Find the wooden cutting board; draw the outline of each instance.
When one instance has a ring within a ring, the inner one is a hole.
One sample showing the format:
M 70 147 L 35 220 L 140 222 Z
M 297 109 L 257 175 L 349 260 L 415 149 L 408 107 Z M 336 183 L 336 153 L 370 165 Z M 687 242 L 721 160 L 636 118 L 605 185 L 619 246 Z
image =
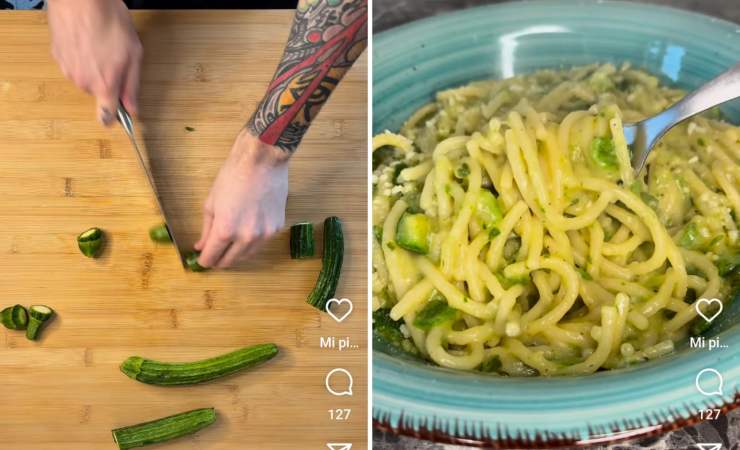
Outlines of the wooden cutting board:
M 65 80 L 50 55 L 46 18 L 43 12 L 1 12 L 0 17 L 0 279 L 0 305 L 43 303 L 59 312 L 38 342 L 29 342 L 20 331 L 0 330 L 0 450 L 115 450 L 109 430 L 195 408 L 214 406 L 220 415 L 216 424 L 192 437 L 157 447 L 164 449 L 326 449 L 326 442 L 353 442 L 353 449 L 367 448 L 367 251 L 367 182 L 366 57 L 361 58 L 326 105 L 291 162 L 287 223 L 309 220 L 319 225 L 327 215 L 343 218 L 347 247 L 338 295 L 354 301 L 354 313 L 340 324 L 304 303 L 321 267 L 320 259 L 294 261 L 289 258 L 287 232 L 268 243 L 253 261 L 229 271 L 185 273 L 170 246 L 150 242 L 147 229 L 161 221 L 154 199 L 121 127 L 104 128 L 95 121 L 94 101 Z M 215 174 L 272 76 L 288 34 L 293 11 L 153 12 L 133 12 L 145 48 L 140 122 L 156 180 L 181 242 L 190 247 L 199 236 L 203 203 Z M 282 351 L 278 357 L 257 369 L 200 386 L 167 388 L 142 385 L 119 373 L 118 364 L 133 354 L 164 360 L 193 360 L 262 342 L 276 342 Z M 92 225 L 103 228 L 110 239 L 101 259 L 84 258 L 77 249 L 75 236 Z M 325 390 L 324 375 L 337 366 L 349 370 L 355 379 L 353 397 L 334 397 Z M 357 349 L 342 351 L 319 348 L 320 336 L 349 337 Z M 330 421 L 330 408 L 352 408 L 348 421 Z

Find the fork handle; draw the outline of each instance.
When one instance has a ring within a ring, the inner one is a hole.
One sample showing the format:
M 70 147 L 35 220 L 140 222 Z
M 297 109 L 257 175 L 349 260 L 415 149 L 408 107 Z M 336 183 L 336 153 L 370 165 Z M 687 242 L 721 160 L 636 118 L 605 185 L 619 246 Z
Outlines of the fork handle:
M 679 122 L 715 106 L 734 99 L 740 97 L 740 62 L 735 65 L 718 76 L 687 95 L 668 110 L 674 109 L 675 123 Z
M 629 142 L 641 142 L 632 158 L 632 165 L 637 173 L 641 170 L 651 149 L 665 133 L 680 122 L 713 107 L 733 99 L 740 97 L 740 62 L 730 68 L 696 90 L 690 93 L 666 110 L 642 122 L 642 126 L 636 127 L 628 137 L 626 127 L 625 132 Z
M 652 147 L 659 138 L 671 128 L 680 122 L 713 107 L 733 99 L 740 97 L 740 62 L 687 95 L 669 108 L 657 115 L 644 121 L 647 134 L 647 141 L 648 147 Z

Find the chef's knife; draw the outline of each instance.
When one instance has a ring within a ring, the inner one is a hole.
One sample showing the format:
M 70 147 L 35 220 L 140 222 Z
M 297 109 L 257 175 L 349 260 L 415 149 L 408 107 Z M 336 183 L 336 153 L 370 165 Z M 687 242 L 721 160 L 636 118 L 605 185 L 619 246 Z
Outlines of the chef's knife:
M 117 111 L 117 118 L 123 127 L 135 151 L 136 155 L 141 167 L 144 172 L 155 197 L 158 207 L 167 227 L 173 244 L 179 257 L 183 267 L 187 267 L 172 229 L 169 225 L 171 223 L 168 219 L 150 170 L 145 162 L 136 140 L 133 126 L 133 122 L 130 115 L 123 105 L 119 105 Z

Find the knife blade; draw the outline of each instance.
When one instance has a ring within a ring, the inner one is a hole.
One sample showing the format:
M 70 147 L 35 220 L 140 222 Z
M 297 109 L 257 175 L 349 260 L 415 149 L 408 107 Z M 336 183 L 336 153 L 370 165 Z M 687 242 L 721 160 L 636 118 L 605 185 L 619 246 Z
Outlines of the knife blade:
M 169 225 L 170 221 L 168 219 L 161 199 L 155 184 L 153 177 L 149 168 L 145 162 L 142 154 L 136 140 L 133 126 L 133 122 L 130 115 L 124 107 L 125 106 L 119 104 L 117 111 L 117 118 L 126 132 L 133 147 L 141 168 L 145 174 L 151 189 L 152 189 L 157 205 L 168 229 L 171 239 L 181 263 L 185 268 L 187 267 L 172 229 Z

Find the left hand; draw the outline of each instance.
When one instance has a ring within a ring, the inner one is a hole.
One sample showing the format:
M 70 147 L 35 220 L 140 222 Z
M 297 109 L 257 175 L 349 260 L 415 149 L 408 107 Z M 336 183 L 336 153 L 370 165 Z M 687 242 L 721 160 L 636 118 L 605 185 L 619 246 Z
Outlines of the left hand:
M 261 243 L 272 236 L 284 226 L 286 205 L 288 190 L 288 162 L 289 154 L 277 147 L 265 144 L 244 128 L 240 133 L 216 178 L 204 206 L 204 216 L 201 237 L 194 247 L 201 252 L 198 262 L 203 267 L 226 268 L 254 253 Z

